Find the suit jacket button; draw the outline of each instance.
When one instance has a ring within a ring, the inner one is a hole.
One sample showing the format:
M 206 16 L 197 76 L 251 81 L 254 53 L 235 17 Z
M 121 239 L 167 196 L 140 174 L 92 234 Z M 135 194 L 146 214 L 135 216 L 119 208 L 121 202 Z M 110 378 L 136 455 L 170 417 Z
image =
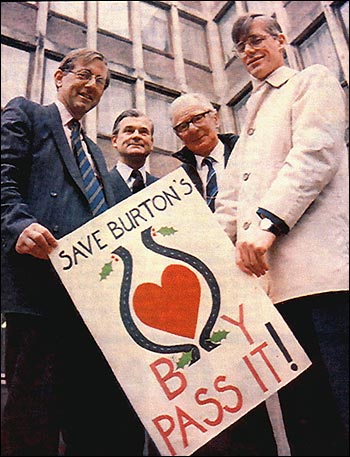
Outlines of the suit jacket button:
M 59 195 L 55 192 L 51 191 L 50 194 L 51 197 L 56 197 Z
M 57 225 L 53 226 L 53 230 L 52 228 L 53 232 L 57 233 L 59 231 L 59 227 L 60 226 Z

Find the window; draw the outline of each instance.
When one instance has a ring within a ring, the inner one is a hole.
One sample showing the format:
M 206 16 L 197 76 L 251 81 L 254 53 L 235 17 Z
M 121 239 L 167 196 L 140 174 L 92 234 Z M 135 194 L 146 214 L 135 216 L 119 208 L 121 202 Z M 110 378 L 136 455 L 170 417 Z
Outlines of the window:
M 155 147 L 167 151 L 175 152 L 177 148 L 177 138 L 171 126 L 169 110 L 170 105 L 173 99 L 168 96 L 156 92 L 151 90 L 146 90 L 146 110 L 147 114 L 153 121 L 155 126 L 154 141 Z
M 111 32 L 123 37 L 130 38 L 129 21 L 129 16 L 128 1 L 110 1 L 112 2 L 98 1 L 98 27 L 103 30 Z
M 179 6 L 183 5 L 184 6 L 187 8 L 190 8 L 197 11 L 201 11 L 203 10 L 203 6 L 200 4 L 203 2 L 199 1 L 178 1 Z
M 84 17 L 84 1 L 73 1 L 69 2 L 59 1 L 50 2 L 50 9 L 58 13 L 74 19 L 84 22 L 85 18 Z
M 303 66 L 306 67 L 316 63 L 323 64 L 336 74 L 340 82 L 343 81 L 344 77 L 341 67 L 327 24 L 323 23 L 318 29 L 307 38 L 298 46 L 302 60 Z
M 168 22 L 168 11 L 147 3 L 142 2 L 140 3 L 141 9 L 141 22 L 142 44 L 167 53 L 171 52 Z
M 1 106 L 4 107 L 8 101 L 17 96 L 26 96 L 27 94 L 28 75 L 29 71 L 30 53 L 13 47 L 1 44 Z
M 98 125 L 97 129 L 99 134 L 111 136 L 114 122 L 119 113 L 126 109 L 130 109 L 134 107 L 133 86 L 129 83 L 111 78 L 109 87 L 108 87 L 102 97 L 97 107 L 98 113 Z
M 224 55 L 225 64 L 234 56 L 233 47 L 233 42 L 231 36 L 232 27 L 237 14 L 235 2 L 231 2 L 232 4 L 231 6 L 218 21 L 218 24 Z
M 337 12 L 345 32 L 346 38 L 348 41 L 349 37 L 349 1 L 345 2 L 341 5 L 336 8 Z
M 200 64 L 204 66 L 208 66 L 209 64 L 206 35 L 205 27 L 198 23 L 180 16 L 180 26 L 182 42 L 182 47 L 184 58 L 192 62 Z
M 235 122 L 236 129 L 236 133 L 239 134 L 241 131 L 244 124 L 247 112 L 246 105 L 247 102 L 251 94 L 251 92 L 248 88 L 244 93 L 238 100 L 231 105 Z
M 56 100 L 56 96 L 57 92 L 54 79 L 54 74 L 58 68 L 59 62 L 47 58 L 45 61 L 44 82 L 43 93 L 43 104 L 47 105 L 48 104 L 52 103 Z

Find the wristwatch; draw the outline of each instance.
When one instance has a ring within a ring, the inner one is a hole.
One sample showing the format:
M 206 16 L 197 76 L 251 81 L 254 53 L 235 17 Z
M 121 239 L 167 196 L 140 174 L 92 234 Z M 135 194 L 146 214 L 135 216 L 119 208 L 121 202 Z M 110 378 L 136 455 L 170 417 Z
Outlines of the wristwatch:
M 265 217 L 260 221 L 259 226 L 261 230 L 268 231 L 272 233 L 276 236 L 280 235 L 280 231 L 276 225 L 269 219 Z

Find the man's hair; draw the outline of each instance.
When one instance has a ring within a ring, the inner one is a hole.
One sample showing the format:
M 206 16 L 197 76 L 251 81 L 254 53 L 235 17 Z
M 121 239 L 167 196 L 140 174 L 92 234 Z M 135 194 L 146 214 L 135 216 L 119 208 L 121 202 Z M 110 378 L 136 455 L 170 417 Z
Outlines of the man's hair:
M 136 109 L 128 109 L 130 110 L 125 110 L 120 113 L 117 117 L 114 123 L 112 131 L 112 135 L 115 135 L 119 133 L 119 125 L 121 121 L 125 118 L 130 117 L 145 117 L 149 119 L 151 123 L 151 130 L 152 136 L 154 133 L 154 125 L 151 119 L 146 115 L 142 112 Z
M 204 95 L 200 93 L 187 93 L 180 96 L 173 101 L 170 106 L 170 115 L 171 119 L 172 119 L 174 111 L 180 107 L 185 105 L 185 107 L 194 102 L 196 102 L 203 106 L 203 108 L 211 111 L 214 112 L 216 111 L 214 107 L 208 98 Z
M 110 80 L 110 72 L 108 68 L 108 62 L 104 55 L 97 51 L 87 48 L 80 48 L 72 51 L 67 54 L 60 63 L 58 68 L 63 71 L 66 72 L 73 70 L 75 66 L 76 60 L 81 59 L 85 65 L 91 62 L 96 59 L 98 59 L 105 63 L 108 71 L 106 81 L 104 88 L 105 90 L 109 86 Z
M 250 13 L 241 16 L 234 22 L 231 34 L 233 42 L 236 44 L 243 39 L 248 35 L 253 21 L 257 19 L 264 21 L 265 25 L 266 32 L 273 36 L 283 33 L 281 27 L 275 18 L 262 14 Z

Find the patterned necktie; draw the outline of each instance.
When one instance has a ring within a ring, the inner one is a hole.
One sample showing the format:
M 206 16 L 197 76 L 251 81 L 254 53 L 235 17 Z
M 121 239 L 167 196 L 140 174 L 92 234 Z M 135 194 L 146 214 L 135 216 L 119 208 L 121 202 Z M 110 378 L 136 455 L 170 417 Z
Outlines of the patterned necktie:
M 78 121 L 74 120 L 70 122 L 72 148 L 77 160 L 78 165 L 81 173 L 86 193 L 92 212 L 94 216 L 100 214 L 108 208 L 105 199 L 103 191 L 82 146 L 80 138 L 80 125 Z
M 208 171 L 206 185 L 206 200 L 207 204 L 213 213 L 215 210 L 215 199 L 217 195 L 218 191 L 217 179 L 215 170 L 213 164 L 214 160 L 215 161 L 212 157 L 208 157 L 204 159 L 202 163 L 208 166 Z
M 134 169 L 130 176 L 135 179 L 134 180 L 132 187 L 132 193 L 134 194 L 145 188 L 145 184 L 141 173 L 138 169 Z

